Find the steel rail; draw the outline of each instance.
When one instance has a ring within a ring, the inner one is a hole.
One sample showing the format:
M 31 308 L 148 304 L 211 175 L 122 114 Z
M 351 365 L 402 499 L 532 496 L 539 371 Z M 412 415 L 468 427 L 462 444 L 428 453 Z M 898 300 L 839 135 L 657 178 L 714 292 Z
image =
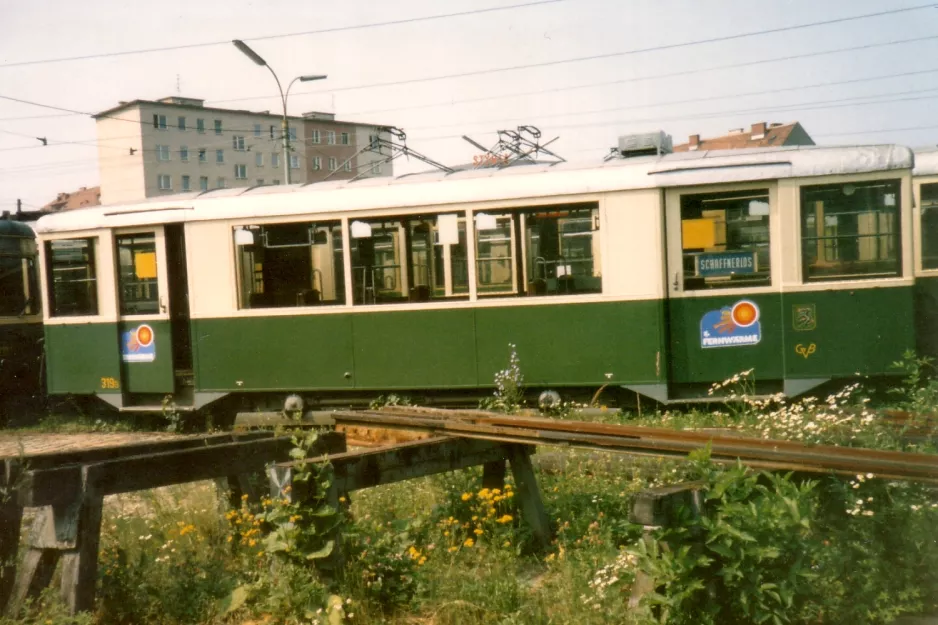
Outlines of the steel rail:
M 674 430 L 663 428 L 606 424 L 527 417 L 508 417 L 482 411 L 395 407 L 373 411 L 336 411 L 332 416 L 338 424 L 414 430 L 453 436 L 539 445 L 555 445 L 594 449 L 646 456 L 685 457 L 693 451 L 709 446 L 712 459 L 722 463 L 740 462 L 755 468 L 847 475 L 871 473 L 881 478 L 904 479 L 938 484 L 938 455 L 822 445 L 807 445 L 796 442 Z

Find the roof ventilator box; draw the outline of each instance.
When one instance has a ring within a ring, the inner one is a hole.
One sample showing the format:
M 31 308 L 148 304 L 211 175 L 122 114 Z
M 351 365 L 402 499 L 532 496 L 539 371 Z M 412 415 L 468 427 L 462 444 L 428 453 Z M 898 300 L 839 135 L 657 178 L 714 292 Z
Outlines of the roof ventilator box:
M 663 131 L 655 132 L 620 136 L 618 140 L 618 150 L 621 157 L 626 158 L 649 155 L 659 156 L 673 152 L 672 137 Z

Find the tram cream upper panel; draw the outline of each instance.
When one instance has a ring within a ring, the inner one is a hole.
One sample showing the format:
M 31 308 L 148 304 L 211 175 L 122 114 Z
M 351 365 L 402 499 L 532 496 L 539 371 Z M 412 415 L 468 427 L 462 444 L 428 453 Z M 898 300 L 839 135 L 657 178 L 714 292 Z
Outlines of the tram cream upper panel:
M 183 221 L 187 222 L 231 218 L 250 218 L 340 211 L 344 212 L 513 200 L 637 189 L 714 184 L 752 180 L 763 180 L 849 174 L 912 168 L 912 151 L 900 146 L 825 147 L 815 146 L 751 150 L 697 152 L 614 160 L 598 165 L 569 163 L 521 166 L 503 169 L 474 170 L 447 174 L 440 172 L 405 176 L 374 182 L 332 182 L 315 184 L 212 191 L 195 197 L 190 194 L 131 205 L 98 207 L 65 212 L 40 218 L 36 228 L 39 235 L 100 227 L 112 228 Z

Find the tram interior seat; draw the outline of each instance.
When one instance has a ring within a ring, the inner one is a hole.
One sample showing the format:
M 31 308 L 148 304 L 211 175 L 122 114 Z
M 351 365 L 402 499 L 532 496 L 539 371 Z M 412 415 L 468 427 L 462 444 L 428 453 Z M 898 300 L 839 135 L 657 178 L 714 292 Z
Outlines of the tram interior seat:
M 409 300 L 413 302 L 425 302 L 430 300 L 430 288 L 426 285 L 418 285 L 411 288 L 409 295 Z
M 542 278 L 538 278 L 529 283 L 527 293 L 528 291 L 528 295 L 547 295 L 547 281 Z

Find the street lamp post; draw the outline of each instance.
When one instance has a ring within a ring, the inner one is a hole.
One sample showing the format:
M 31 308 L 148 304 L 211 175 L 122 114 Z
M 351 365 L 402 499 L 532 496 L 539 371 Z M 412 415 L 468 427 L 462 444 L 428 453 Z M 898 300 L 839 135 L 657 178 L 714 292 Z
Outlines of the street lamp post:
M 294 78 L 288 85 L 286 92 L 282 89 L 280 81 L 273 69 L 268 65 L 266 61 L 241 40 L 232 40 L 235 47 L 255 63 L 268 69 L 276 81 L 281 97 L 283 114 L 282 120 L 283 163 L 285 175 L 285 184 L 290 184 L 291 180 L 289 152 L 289 126 L 287 112 L 287 99 L 291 88 L 296 81 L 305 82 L 326 79 L 328 75 L 304 75 Z

